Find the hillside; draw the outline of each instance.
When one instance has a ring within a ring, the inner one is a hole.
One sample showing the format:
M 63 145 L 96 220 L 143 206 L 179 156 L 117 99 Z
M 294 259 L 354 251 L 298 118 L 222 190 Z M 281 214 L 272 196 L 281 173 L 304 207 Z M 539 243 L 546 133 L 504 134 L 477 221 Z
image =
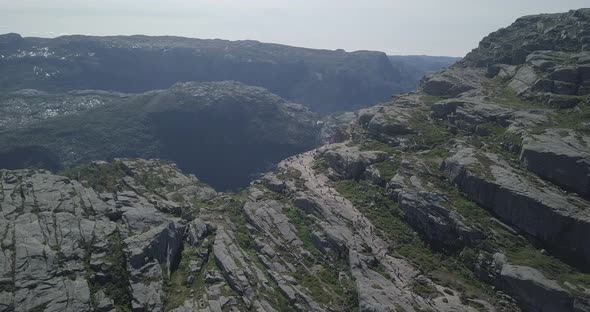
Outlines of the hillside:
M 424 78 L 416 91 L 393 97 L 390 101 L 355 112 L 319 120 L 310 112 L 257 88 L 235 83 L 177 84 L 170 89 L 132 96 L 126 105 L 107 104 L 109 98 L 124 96 L 114 93 L 92 108 L 68 106 L 66 120 L 83 120 L 85 126 L 97 130 L 105 111 L 110 117 L 125 116 L 128 107 L 147 120 L 138 126 L 162 130 L 176 139 L 181 132 L 171 130 L 203 122 L 170 123 L 165 117 L 171 113 L 194 118 L 210 108 L 227 118 L 225 107 L 242 112 L 230 124 L 245 120 L 248 125 L 231 131 L 261 136 L 265 142 L 307 142 L 307 135 L 331 142 L 289 157 L 237 193 L 219 193 L 172 163 L 158 160 L 122 159 L 93 163 L 56 173 L 40 170 L 0 170 L 0 231 L 2 238 L 0 264 L 0 311 L 233 311 L 476 311 L 590 312 L 590 188 L 590 8 L 563 13 L 523 17 L 510 26 L 489 35 L 463 61 Z M 15 134 L 11 140 L 42 138 L 56 119 L 33 112 L 30 118 L 4 118 L 5 130 Z M 274 109 L 273 116 L 285 116 L 274 123 L 259 117 Z M 242 148 L 229 155 L 243 160 Z M 207 116 L 209 130 L 216 119 Z M 138 149 L 149 147 L 139 140 Z
M 34 89 L 52 92 L 89 89 L 136 93 L 157 89 L 166 89 L 178 82 L 194 81 L 199 82 L 234 80 L 250 85 L 259 86 L 293 102 L 304 104 L 316 112 L 325 113 L 353 110 L 387 100 L 393 94 L 413 90 L 419 79 L 413 71 L 409 74 L 401 71 L 401 64 L 392 65 L 384 53 L 367 51 L 350 52 L 308 49 L 250 41 L 205 40 L 176 37 L 118 36 L 114 37 L 66 36 L 53 39 L 35 38 L 24 38 L 16 34 L 0 35 L 0 72 L 6 73 L 0 78 L 0 90 L 11 91 L 22 89 Z
M 179 83 L 166 90 L 149 92 L 135 95 L 90 91 L 77 91 L 64 94 L 48 94 L 30 91 L 8 93 L 1 97 L 3 104 L 0 108 L 5 113 L 0 118 L 0 165 L 8 169 L 34 167 L 56 170 L 97 160 L 108 160 L 117 157 L 155 157 L 172 160 L 187 172 L 198 173 L 200 178 L 221 190 L 233 189 L 247 185 L 254 174 L 267 170 L 275 163 L 293 154 L 304 151 L 317 145 L 319 129 L 316 124 L 318 117 L 301 105 L 289 102 L 261 88 L 248 86 L 235 82 L 214 82 L 210 83 Z

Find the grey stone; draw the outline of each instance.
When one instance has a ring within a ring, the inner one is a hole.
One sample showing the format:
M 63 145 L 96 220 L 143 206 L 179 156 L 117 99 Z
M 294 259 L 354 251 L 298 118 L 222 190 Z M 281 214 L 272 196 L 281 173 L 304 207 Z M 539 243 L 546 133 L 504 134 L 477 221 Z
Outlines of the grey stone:
M 470 198 L 482 206 L 492 211 L 504 221 L 513 225 L 522 231 L 540 240 L 547 246 L 559 253 L 572 259 L 578 259 L 582 262 L 590 263 L 590 242 L 577 239 L 590 235 L 590 211 L 583 208 L 590 204 L 580 198 L 572 195 L 568 195 L 535 177 L 531 177 L 514 169 L 498 155 L 487 153 L 480 153 L 471 147 L 457 146 L 450 157 L 444 161 L 443 168 L 452 183 L 456 184 Z
M 464 92 L 468 91 L 474 88 L 473 86 L 458 81 L 452 77 L 437 75 L 433 76 L 429 76 L 425 77 L 422 83 L 422 89 L 428 94 L 435 96 L 444 96 L 455 97 L 460 94 Z
M 547 129 L 543 133 L 537 134 L 533 134 L 525 136 L 522 143 L 522 150 L 520 154 L 520 160 L 527 169 L 546 179 L 550 180 L 567 189 L 572 190 L 585 197 L 590 197 L 590 138 L 567 129 Z
M 386 153 L 378 151 L 362 151 L 357 147 L 348 147 L 339 143 L 339 145 L 335 145 L 331 148 L 326 150 L 321 153 L 321 157 L 325 160 L 329 167 L 331 168 L 341 175 L 343 179 L 360 179 L 368 166 L 377 163 L 385 161 L 388 157 Z
M 575 67 L 557 67 L 551 72 L 550 77 L 551 79 L 559 81 L 566 82 L 576 83 L 578 79 L 578 72 Z

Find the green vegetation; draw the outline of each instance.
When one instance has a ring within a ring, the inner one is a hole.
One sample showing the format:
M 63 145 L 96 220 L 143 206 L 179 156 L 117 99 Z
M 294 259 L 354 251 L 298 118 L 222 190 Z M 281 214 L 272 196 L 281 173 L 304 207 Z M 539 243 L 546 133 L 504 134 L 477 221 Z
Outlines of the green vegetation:
M 579 285 L 585 288 L 590 288 L 590 275 L 581 272 L 566 264 L 558 259 L 545 254 L 524 241 L 520 241 L 520 244 L 513 242 L 507 254 L 511 263 L 519 265 L 529 266 L 539 270 L 547 277 L 562 282 L 569 282 L 575 285 Z
M 418 134 L 409 136 L 415 146 L 420 146 L 427 149 L 434 148 L 440 145 L 448 143 L 451 136 L 447 128 L 448 124 L 444 121 L 436 119 L 431 120 L 429 116 L 431 110 L 425 108 L 417 109 L 412 115 L 409 121 L 413 128 L 418 130 Z
M 558 259 L 542 253 L 529 242 L 509 232 L 496 221 L 494 215 L 484 208 L 481 207 L 469 199 L 456 188 L 438 179 L 431 179 L 430 182 L 434 183 L 439 191 L 445 194 L 449 204 L 452 207 L 463 216 L 468 224 L 476 225 L 480 228 L 485 230 L 486 240 L 480 244 L 485 245 L 493 246 L 507 255 L 510 263 L 517 265 L 529 266 L 540 271 L 547 277 L 558 281 L 562 283 L 567 281 L 576 285 L 581 285 L 590 289 L 590 275 L 583 273 L 576 269 L 566 264 Z M 471 249 L 463 250 L 462 256 L 469 264 L 476 255 L 477 251 Z
M 59 173 L 62 175 L 78 181 L 87 181 L 89 186 L 96 190 L 98 192 L 109 192 L 113 193 L 119 190 L 121 179 L 128 174 L 122 164 L 117 162 L 105 164 L 93 164 L 74 167 Z
M 504 83 L 498 81 L 493 90 L 495 90 L 495 94 L 493 95 L 492 102 L 512 108 L 517 109 L 531 109 L 538 108 L 544 106 L 544 105 L 535 104 L 522 99 L 516 93 L 516 92 L 509 87 Z
M 360 144 L 359 149 L 363 151 L 382 151 L 391 154 L 395 153 L 399 151 L 399 148 L 395 146 L 392 146 L 386 143 L 373 139 L 365 139 L 360 141 Z
M 431 284 L 426 280 L 422 279 L 415 279 L 412 283 L 411 285 L 412 291 L 422 296 L 422 297 L 431 299 L 436 297 L 440 295 L 437 289 Z
M 557 112 L 550 115 L 550 122 L 552 127 L 559 128 L 566 128 L 575 130 L 586 134 L 590 134 L 590 127 L 586 124 L 590 119 L 590 103 L 585 102 L 578 105 L 572 109 L 562 109 Z M 537 129 L 537 132 L 539 132 L 544 129 Z
M 276 177 L 282 180 L 295 180 L 300 179 L 301 175 L 301 172 L 298 170 L 293 168 L 289 168 L 276 175 L 278 176 Z
M 339 307 L 338 311 L 354 311 L 358 309 L 358 296 L 356 286 L 352 277 L 351 278 L 349 267 L 345 260 L 339 259 L 334 255 L 326 257 L 313 245 L 311 238 L 313 231 L 318 230 L 314 224 L 313 219 L 307 216 L 295 207 L 289 206 L 286 212 L 290 222 L 296 227 L 299 239 L 303 242 L 303 247 L 312 254 L 312 257 L 306 259 L 307 267 L 311 267 L 313 272 L 309 272 L 306 268 L 300 267 L 294 276 L 300 284 L 310 290 L 310 294 L 319 302 L 334 307 Z M 341 273 L 345 273 L 347 278 L 341 279 L 339 278 Z
M 313 244 L 311 239 L 311 235 L 317 228 L 315 227 L 312 219 L 308 217 L 298 209 L 294 207 L 288 207 L 286 213 L 288 218 L 290 222 L 296 227 L 299 239 L 303 242 L 305 249 L 309 251 L 316 256 L 320 256 L 320 252 Z
M 421 101 L 428 106 L 430 106 L 446 98 L 439 96 L 435 96 L 424 93 L 420 96 Z
M 348 199 L 370 219 L 380 232 L 380 236 L 391 243 L 390 253 L 406 259 L 434 281 L 442 285 L 464 292 L 467 298 L 482 298 L 492 296 L 492 290 L 486 285 L 479 281 L 467 267 L 460 260 L 453 256 L 435 252 L 422 240 L 408 224 L 403 221 L 403 212 L 399 209 L 398 205 L 383 195 L 383 190 L 365 181 L 359 182 L 349 180 L 336 183 L 336 190 Z
M 239 195 L 237 198 L 235 197 L 228 203 L 224 207 L 224 211 L 231 221 L 235 226 L 233 229 L 235 237 L 240 247 L 246 250 L 250 250 L 254 248 L 252 236 L 246 225 L 247 225 L 246 217 L 243 210 L 244 201 L 239 199 Z M 246 192 L 244 191 L 240 193 L 243 196 L 247 196 Z
M 383 162 L 376 164 L 375 165 L 382 177 L 389 180 L 390 179 L 394 177 L 397 172 L 399 168 L 399 162 L 396 160 L 387 160 Z
M 101 283 L 97 281 L 93 277 L 95 273 L 90 266 L 90 261 L 92 253 L 92 246 L 93 242 L 82 242 L 85 248 L 86 252 L 84 263 L 87 273 L 86 279 L 88 279 L 91 296 L 91 301 L 93 305 L 98 304 L 95 301 L 95 295 L 97 291 L 102 289 L 106 295 L 114 301 L 116 312 L 131 312 L 131 291 L 129 281 L 129 274 L 127 270 L 127 261 L 124 249 L 124 243 L 120 232 L 117 230 L 108 237 L 109 248 L 103 261 L 108 265 L 108 269 L 103 273 L 107 274 L 106 283 Z
M 319 303 L 332 307 L 339 311 L 358 311 L 358 295 L 355 282 L 350 274 L 348 264 L 343 260 L 326 259 L 311 266 L 311 272 L 299 267 L 299 270 L 293 274 L 301 286 L 307 288 L 311 296 Z M 345 273 L 341 279 L 341 273 Z
M 199 248 L 195 247 L 186 247 L 182 252 L 181 260 L 177 269 L 177 270 L 172 273 L 168 282 L 166 283 L 165 288 L 167 295 L 165 302 L 166 311 L 179 307 L 194 294 L 194 298 L 200 298 L 206 291 L 206 286 L 204 282 L 204 277 L 206 273 L 213 269 L 218 270 L 218 269 L 212 256 L 207 257 L 203 263 L 201 271 L 194 273 L 191 272 L 190 264 L 191 260 L 195 260 L 199 258 Z M 195 276 L 192 284 L 187 284 L 187 278 L 191 275 Z M 208 248 L 208 246 L 204 246 L 200 248 Z

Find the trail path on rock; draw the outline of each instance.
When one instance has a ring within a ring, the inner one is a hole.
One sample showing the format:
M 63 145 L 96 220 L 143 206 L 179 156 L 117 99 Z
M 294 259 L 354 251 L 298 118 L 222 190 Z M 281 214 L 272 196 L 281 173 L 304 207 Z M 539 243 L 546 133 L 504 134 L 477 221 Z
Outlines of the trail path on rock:
M 278 166 L 286 169 L 291 168 L 299 171 L 307 189 L 305 193 L 313 198 L 322 210 L 323 217 L 327 221 L 348 239 L 349 255 L 351 270 L 359 285 L 361 301 L 365 300 L 372 307 L 402 306 L 408 311 L 413 311 L 415 306 L 429 306 L 439 311 L 446 311 L 450 309 L 458 311 L 477 311 L 472 308 L 462 304 L 458 294 L 451 295 L 443 292 L 444 287 L 436 285 L 441 294 L 438 298 L 428 299 L 416 295 L 412 290 L 412 283 L 421 273 L 404 259 L 394 257 L 388 254 L 392 242 L 386 242 L 377 235 L 378 231 L 368 218 L 359 211 L 349 200 L 342 196 L 332 187 L 332 183 L 326 175 L 313 169 L 314 160 L 324 151 L 328 149 L 333 145 L 328 145 L 311 151 L 291 157 L 281 162 Z M 367 260 L 372 257 L 377 259 L 387 274 L 387 279 L 369 267 Z M 371 287 L 378 285 L 388 291 L 377 291 Z

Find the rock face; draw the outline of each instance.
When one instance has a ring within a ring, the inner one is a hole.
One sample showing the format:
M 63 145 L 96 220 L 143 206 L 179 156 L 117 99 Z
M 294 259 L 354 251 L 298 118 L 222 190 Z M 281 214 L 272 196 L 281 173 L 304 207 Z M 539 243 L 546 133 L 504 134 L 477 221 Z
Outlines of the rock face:
M 587 136 L 579 136 L 574 132 L 567 129 L 549 129 L 540 134 L 531 134 L 524 138 L 522 145 L 522 150 L 520 155 L 520 159 L 523 164 L 529 171 L 533 172 L 546 179 L 552 181 L 566 189 L 571 190 L 585 197 L 590 197 L 590 149 L 588 148 L 590 140 Z
M 585 259 L 580 261 L 585 264 L 590 257 L 590 246 L 586 241 L 582 241 L 576 238 L 590 236 L 590 204 L 579 197 L 573 196 L 565 196 L 556 188 L 545 184 L 538 178 L 528 176 L 513 169 L 499 155 L 479 153 L 472 148 L 458 147 L 455 153 L 444 162 L 444 170 L 451 181 L 477 203 L 489 209 L 502 218 L 524 232 L 542 241 L 549 246 L 571 259 Z
M 573 309 L 573 301 L 569 292 L 562 288 L 554 281 L 548 280 L 538 271 L 528 267 L 515 266 L 509 265 L 504 265 L 500 274 L 502 279 L 508 289 L 512 289 L 516 296 L 520 297 L 527 307 L 533 311 L 552 311 L 569 310 Z
M 496 64 L 505 64 L 518 65 L 523 63 L 528 55 L 536 51 L 554 51 L 575 52 L 586 51 L 588 47 L 588 36 L 590 9 L 579 9 L 565 13 L 534 15 L 519 18 L 511 25 L 487 36 L 480 42 L 479 47 L 475 49 L 464 58 L 467 65 L 486 66 Z
M 424 82 L 422 84 L 422 89 L 428 94 L 434 96 L 443 96 L 454 97 L 462 93 L 473 89 L 473 87 L 456 80 L 451 77 L 436 75 L 432 76 L 428 76 L 424 78 Z
M 485 275 L 485 279 L 512 294 L 520 300 L 523 309 L 531 311 L 585 311 L 584 303 L 569 291 L 560 286 L 555 280 L 551 280 L 546 277 L 540 272 L 530 267 L 513 265 L 507 262 L 507 256 L 501 253 L 489 254 L 483 253 L 479 255 L 476 271 Z
M 371 151 L 361 151 L 357 148 L 351 148 L 340 144 L 332 146 L 321 152 L 321 157 L 325 160 L 329 167 L 333 169 L 335 173 L 341 176 L 345 179 L 359 179 L 370 165 L 384 161 L 387 157 L 386 153 Z
M 408 172 L 403 172 L 396 175 L 387 185 L 387 191 L 393 199 L 399 203 L 399 207 L 404 213 L 404 217 L 407 221 L 414 228 L 425 236 L 429 242 L 434 243 L 449 249 L 455 249 L 476 244 L 476 242 L 485 236 L 478 230 L 465 224 L 462 216 L 448 206 L 450 205 L 442 195 L 427 189 L 428 188 L 422 180 L 416 175 L 412 175 Z
M 93 212 L 104 213 L 107 207 L 92 190 L 85 189 L 78 183 L 63 177 L 54 176 L 48 173 L 27 171 L 3 171 L 1 175 L 2 181 L 2 209 L 1 222 L 4 235 L 2 250 L 2 265 L 3 293 L 1 305 L 7 311 L 13 310 L 26 311 L 41 307 L 47 311 L 89 310 L 91 306 L 90 285 L 86 277 L 89 270 L 80 260 L 88 255 L 90 247 L 105 248 L 106 238 L 117 228 L 105 217 L 82 220 L 81 216 Z
M 0 305 L 3 311 L 28 311 L 32 310 L 55 311 L 70 311 L 111 310 L 114 305 L 142 310 L 164 311 L 164 276 L 169 276 L 178 264 L 183 237 L 183 226 L 172 216 L 159 212 L 156 208 L 158 201 L 153 201 L 155 206 L 128 186 L 126 191 L 118 192 L 116 198 L 99 193 L 75 180 L 41 171 L 3 171 L 0 175 L 2 211 L 0 218 L 3 233 L 2 252 L 2 293 Z M 121 212 L 115 215 L 111 213 L 116 210 Z M 167 166 L 161 165 L 159 171 Z
M 588 9 L 561 14 L 526 17 L 490 36 L 463 62 L 425 78 L 417 92 L 393 97 L 389 102 L 356 112 L 319 120 L 301 106 L 238 83 L 178 84 L 168 90 L 130 96 L 125 106 L 105 104 L 92 108 L 92 118 L 75 119 L 90 113 L 85 106 L 62 112 L 73 116 L 44 118 L 34 109 L 26 127 L 16 130 L 20 119 L 11 117 L 0 139 L 12 144 L 36 137 L 35 146 L 23 146 L 40 154 L 36 157 L 23 157 L 15 150 L 0 156 L 13 161 L 24 159 L 33 164 L 55 161 L 55 153 L 75 158 L 96 152 L 93 145 L 81 150 L 68 143 L 65 150 L 51 149 L 52 125 L 55 120 L 78 120 L 56 132 L 61 141 L 73 130 L 81 133 L 77 140 L 94 144 L 100 140 L 75 125 L 95 126 L 106 122 L 100 116 L 118 116 L 122 128 L 106 128 L 124 139 L 143 127 L 150 136 L 122 143 L 145 153 L 163 151 L 174 154 L 174 141 L 191 141 L 185 156 L 200 161 L 209 137 L 219 146 L 239 146 L 223 154 L 240 163 L 251 163 L 251 148 L 267 153 L 284 144 L 295 146 L 320 132 L 316 127 L 327 123 L 320 140 L 329 144 L 286 158 L 238 193 L 218 193 L 192 175 L 184 175 L 174 164 L 159 160 L 119 159 L 67 169 L 62 176 L 39 170 L 1 170 L 0 179 L 0 311 L 277 311 L 451 311 L 468 312 L 557 311 L 590 312 L 590 219 L 588 193 L 589 95 L 580 92 L 586 83 Z M 17 36 L 0 36 L 0 46 L 28 41 Z M 42 96 L 34 91 L 24 91 L 29 97 Z M 129 38 L 118 39 L 123 47 Z

